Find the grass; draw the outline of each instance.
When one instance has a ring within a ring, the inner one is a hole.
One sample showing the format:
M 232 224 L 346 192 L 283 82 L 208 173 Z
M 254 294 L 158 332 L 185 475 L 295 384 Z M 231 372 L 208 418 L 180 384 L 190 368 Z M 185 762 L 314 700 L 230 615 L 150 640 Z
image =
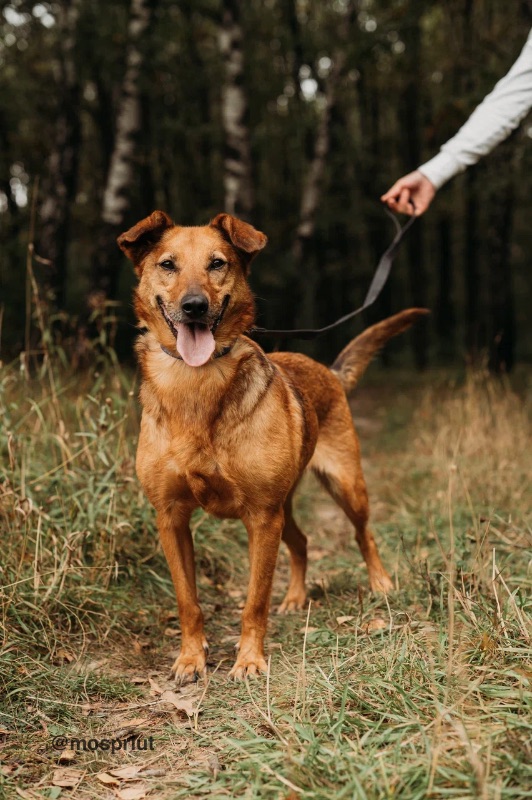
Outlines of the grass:
M 0 520 L 3 556 L 0 571 L 0 797 L 47 798 L 281 798 L 529 798 L 532 785 L 532 655 L 531 642 L 532 492 L 530 378 L 522 376 L 520 393 L 479 373 L 458 384 L 437 373 L 423 377 L 370 373 L 352 402 L 361 436 L 374 525 L 384 561 L 393 573 L 398 589 L 387 599 L 369 595 L 366 575 L 347 522 L 311 480 L 306 480 L 297 509 L 310 538 L 309 611 L 283 618 L 272 613 L 268 642 L 271 664 L 269 678 L 236 686 L 227 682 L 247 579 L 246 535 L 239 522 L 217 522 L 200 513 L 193 519 L 200 589 L 211 647 L 209 681 L 178 690 L 166 675 L 180 641 L 172 586 L 157 539 L 152 512 L 133 474 L 138 415 L 136 378 L 111 365 L 76 377 L 47 367 L 33 380 L 9 366 L 0 372 Z M 120 738 L 153 736 L 154 749 L 146 752 L 53 750 L 53 737 Z M 287 557 L 280 555 L 273 602 L 280 602 L 287 579 Z

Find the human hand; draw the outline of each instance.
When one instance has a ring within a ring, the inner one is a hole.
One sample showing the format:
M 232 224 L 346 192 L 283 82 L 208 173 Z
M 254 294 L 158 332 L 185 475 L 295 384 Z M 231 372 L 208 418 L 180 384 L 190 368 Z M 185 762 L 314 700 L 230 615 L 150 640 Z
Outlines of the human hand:
M 420 216 L 427 210 L 436 193 L 436 189 L 429 179 L 424 176 L 418 169 L 399 179 L 380 199 L 384 203 L 392 210 L 401 212 L 410 215 Z

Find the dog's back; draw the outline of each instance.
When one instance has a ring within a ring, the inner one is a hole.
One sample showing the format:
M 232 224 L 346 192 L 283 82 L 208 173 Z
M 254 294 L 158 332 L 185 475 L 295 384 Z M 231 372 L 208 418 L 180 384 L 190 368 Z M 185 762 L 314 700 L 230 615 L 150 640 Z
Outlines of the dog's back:
M 405 331 L 420 318 L 428 314 L 426 309 L 411 308 L 398 313 L 366 329 L 346 346 L 336 358 L 330 369 L 301 354 L 286 352 L 276 352 L 268 355 L 269 359 L 283 370 L 296 391 L 304 390 L 311 399 L 320 422 L 327 414 L 337 395 L 349 394 L 355 387 L 374 356 L 390 339 Z

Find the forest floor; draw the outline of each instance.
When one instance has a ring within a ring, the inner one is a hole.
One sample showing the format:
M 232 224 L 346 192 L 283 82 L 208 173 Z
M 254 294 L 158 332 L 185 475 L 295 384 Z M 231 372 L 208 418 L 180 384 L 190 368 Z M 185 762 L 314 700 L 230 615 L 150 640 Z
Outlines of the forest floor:
M 0 797 L 132 800 L 136 798 L 317 798 L 526 798 L 532 790 L 532 460 L 530 456 L 532 377 L 522 374 L 515 389 L 478 374 L 458 382 L 436 372 L 421 376 L 374 367 L 353 397 L 353 410 L 361 441 L 376 538 L 397 589 L 386 598 L 370 595 L 366 572 L 347 520 L 311 478 L 304 480 L 297 511 L 310 540 L 309 605 L 305 612 L 284 616 L 274 614 L 287 582 L 288 562 L 284 549 L 279 558 L 267 644 L 270 661 L 269 677 L 238 684 L 228 682 L 247 583 L 246 534 L 238 522 L 218 522 L 198 513 L 194 525 L 200 591 L 210 646 L 208 679 L 179 689 L 167 676 L 181 640 L 173 590 L 156 535 L 153 511 L 143 497 L 133 471 L 138 416 L 136 379 L 115 369 L 70 379 L 44 370 L 39 380 L 26 381 L 13 366 L 0 372 L 1 459 L 0 512 L 2 563 L 0 570 Z

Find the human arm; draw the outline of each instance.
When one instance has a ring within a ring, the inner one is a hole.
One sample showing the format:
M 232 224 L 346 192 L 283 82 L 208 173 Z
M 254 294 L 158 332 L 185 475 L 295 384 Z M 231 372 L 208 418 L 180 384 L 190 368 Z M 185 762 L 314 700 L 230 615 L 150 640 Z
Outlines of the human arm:
M 479 105 L 454 137 L 444 144 L 438 154 L 415 171 L 397 181 L 381 199 L 391 208 L 406 213 L 421 214 L 427 209 L 436 192 L 443 184 L 490 152 L 516 128 L 532 106 L 532 30 L 520 55 L 509 71 Z M 415 204 L 415 211 L 411 208 L 410 201 Z

